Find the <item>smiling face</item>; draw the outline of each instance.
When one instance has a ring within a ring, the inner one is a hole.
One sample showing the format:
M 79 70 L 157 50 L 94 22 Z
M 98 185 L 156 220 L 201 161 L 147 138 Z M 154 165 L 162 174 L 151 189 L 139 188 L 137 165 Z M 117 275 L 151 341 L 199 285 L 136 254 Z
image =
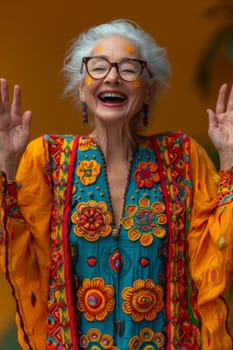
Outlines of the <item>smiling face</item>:
M 86 71 L 84 80 L 79 84 L 80 100 L 86 102 L 95 119 L 98 119 L 107 123 L 124 123 L 130 120 L 141 110 L 143 103 L 147 101 L 153 88 L 151 85 L 150 78 L 147 70 L 144 67 L 142 74 L 137 80 L 130 82 L 122 80 L 117 71 L 116 67 L 112 67 L 109 73 L 104 78 L 98 79 L 93 79 Z M 139 51 L 131 40 L 121 36 L 111 36 L 99 40 L 91 53 L 91 56 L 100 56 L 105 58 L 109 61 L 118 63 L 127 58 L 138 59 L 142 59 Z

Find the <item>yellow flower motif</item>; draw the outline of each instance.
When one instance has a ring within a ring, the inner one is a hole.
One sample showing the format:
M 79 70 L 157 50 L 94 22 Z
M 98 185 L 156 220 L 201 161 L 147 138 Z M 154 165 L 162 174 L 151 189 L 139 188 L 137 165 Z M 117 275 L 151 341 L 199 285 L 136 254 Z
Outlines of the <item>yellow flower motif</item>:
M 82 335 L 80 338 L 80 346 L 85 350 L 91 349 L 100 350 L 119 350 L 119 348 L 115 346 L 113 346 L 113 339 L 111 335 L 107 334 L 102 335 L 102 333 L 97 329 L 92 328 L 88 331 L 87 335 Z
M 105 285 L 104 280 L 97 277 L 92 279 L 84 279 L 81 287 L 78 289 L 77 294 L 78 299 L 77 306 L 79 311 L 83 313 L 88 321 L 102 321 L 106 319 L 109 313 L 113 311 L 115 305 L 114 292 L 114 288 L 110 285 Z
M 140 243 L 144 246 L 149 246 L 153 241 L 153 236 L 156 236 L 158 238 L 162 238 L 165 236 L 166 232 L 165 228 L 162 225 L 166 224 L 167 218 L 165 214 L 165 207 L 164 203 L 160 202 L 154 202 L 151 206 L 149 198 L 141 198 L 139 202 L 139 206 L 135 205 L 128 205 L 126 208 L 126 213 L 129 215 L 121 219 L 122 224 L 125 229 L 128 230 L 128 236 L 131 241 L 135 241 L 140 240 Z
M 78 237 L 82 237 L 88 241 L 97 241 L 101 237 L 107 237 L 112 232 L 112 228 L 110 224 L 111 224 L 113 219 L 111 214 L 108 210 L 107 204 L 104 202 L 98 202 L 91 200 L 87 202 L 80 202 L 76 207 L 77 211 L 73 213 L 71 217 L 71 221 L 75 224 L 74 228 L 74 232 Z
M 129 345 L 129 349 L 138 350 L 142 349 L 155 350 L 165 350 L 165 336 L 161 333 L 159 332 L 155 333 L 152 329 L 148 328 L 143 328 L 140 332 L 140 336 L 135 336 L 130 340 Z
M 80 164 L 77 169 L 77 174 L 80 178 L 80 181 L 85 185 L 93 184 L 96 180 L 97 176 L 100 174 L 101 166 L 101 165 L 94 160 L 89 161 L 87 160 L 83 160 L 85 161 L 81 161 Z
M 134 282 L 133 287 L 127 287 L 123 289 L 122 294 L 122 298 L 125 300 L 122 306 L 123 310 L 126 314 L 132 314 L 132 319 L 136 322 L 140 322 L 145 319 L 145 320 L 150 321 L 156 319 L 157 315 L 164 307 L 164 303 L 163 299 L 164 295 L 163 290 L 161 286 L 155 284 L 150 278 L 145 281 L 139 279 Z

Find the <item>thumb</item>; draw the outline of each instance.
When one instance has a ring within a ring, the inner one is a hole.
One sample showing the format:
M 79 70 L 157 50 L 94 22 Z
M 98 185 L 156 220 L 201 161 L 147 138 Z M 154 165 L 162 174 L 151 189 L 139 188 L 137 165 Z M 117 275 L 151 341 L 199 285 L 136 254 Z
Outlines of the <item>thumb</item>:
M 30 134 L 30 129 L 32 116 L 32 112 L 31 111 L 27 111 L 23 114 L 22 119 L 22 121 L 21 121 L 23 129 L 27 130 Z

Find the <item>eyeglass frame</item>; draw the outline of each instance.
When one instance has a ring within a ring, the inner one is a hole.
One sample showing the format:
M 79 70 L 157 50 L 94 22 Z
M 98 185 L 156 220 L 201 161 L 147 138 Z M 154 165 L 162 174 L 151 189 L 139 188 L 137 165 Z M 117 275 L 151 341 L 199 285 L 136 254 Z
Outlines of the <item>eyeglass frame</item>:
M 137 59 L 133 58 L 125 58 L 118 63 L 119 62 L 110 62 L 106 57 L 100 56 L 85 56 L 87 57 L 83 57 L 82 60 L 81 73 L 83 73 L 83 66 L 84 64 L 87 72 L 90 76 L 91 77 L 96 80 L 104 79 L 110 72 L 113 67 L 115 67 L 118 74 L 122 80 L 128 82 L 132 82 L 138 79 L 141 75 L 145 67 L 146 69 L 147 67 L 147 62 L 144 60 Z M 127 62 L 128 60 L 133 61 L 140 63 L 141 67 L 141 70 L 138 76 L 135 80 L 125 80 L 121 75 L 118 67 L 119 63 L 124 62 L 124 61 Z M 109 65 L 109 69 L 107 73 L 102 77 L 98 78 L 93 77 L 90 73 L 87 66 L 89 60 L 93 58 L 100 58 L 106 61 Z M 152 77 L 151 73 L 147 70 L 150 76 Z

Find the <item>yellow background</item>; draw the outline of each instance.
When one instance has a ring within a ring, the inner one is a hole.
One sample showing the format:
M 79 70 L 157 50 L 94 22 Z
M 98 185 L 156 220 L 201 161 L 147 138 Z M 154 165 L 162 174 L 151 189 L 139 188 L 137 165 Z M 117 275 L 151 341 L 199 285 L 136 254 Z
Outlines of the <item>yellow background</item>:
M 149 113 L 154 115 L 155 122 L 149 125 L 148 132 L 158 132 L 168 130 L 181 130 L 187 133 L 204 145 L 211 156 L 215 157 L 214 150 L 207 135 L 208 119 L 205 111 L 206 107 L 214 107 L 218 89 L 221 83 L 225 82 L 232 83 L 233 79 L 232 65 L 226 61 L 222 52 L 218 57 L 212 68 L 211 87 L 207 95 L 202 94 L 196 83 L 197 70 L 200 57 L 207 44 L 211 40 L 218 29 L 224 25 L 223 19 L 207 18 L 202 13 L 216 1 L 204 0 L 190 1 L 184 0 L 170 1 L 166 0 L 160 1 L 151 0 L 137 1 L 133 0 L 101 1 L 91 0 L 87 1 L 69 0 L 54 1 L 44 0 L 39 1 L 19 0 L 12 0 L 8 1 L 0 0 L 0 76 L 8 79 L 12 93 L 13 85 L 17 83 L 23 88 L 23 109 L 29 109 L 33 110 L 32 139 L 44 133 L 78 133 L 89 132 L 88 128 L 82 127 L 80 111 L 74 108 L 71 101 L 61 98 L 63 83 L 60 71 L 63 64 L 64 54 L 68 48 L 69 42 L 82 31 L 94 25 L 116 18 L 130 18 L 135 20 L 154 36 L 159 45 L 167 49 L 173 72 L 169 89 L 160 97 L 154 110 Z M 2 275 L 0 276 L 0 349 L 11 349 L 3 346 L 3 338 L 8 328 L 13 326 L 14 310 L 15 306 L 11 296 L 11 292 Z

